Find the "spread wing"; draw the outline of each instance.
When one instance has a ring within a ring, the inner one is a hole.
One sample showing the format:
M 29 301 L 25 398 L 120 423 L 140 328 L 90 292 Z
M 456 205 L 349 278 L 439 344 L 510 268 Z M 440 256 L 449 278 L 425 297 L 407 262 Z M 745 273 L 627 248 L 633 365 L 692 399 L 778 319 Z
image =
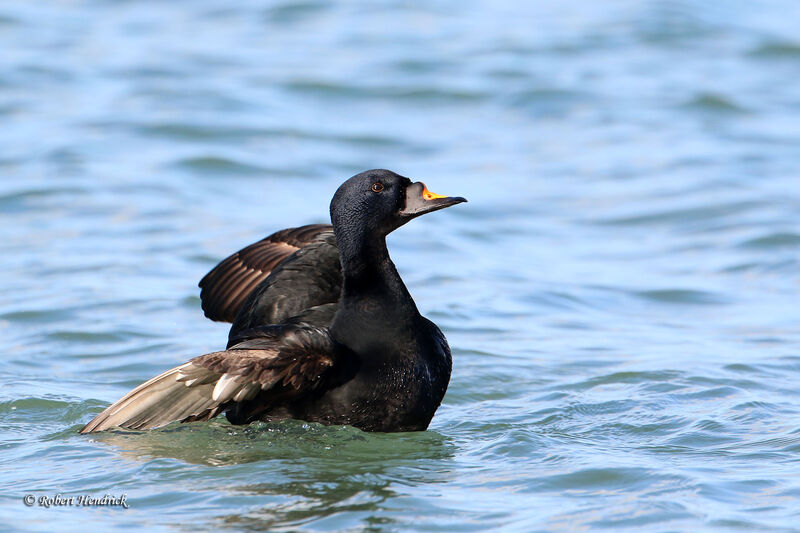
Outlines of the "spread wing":
M 175 421 L 189 422 L 209 419 L 231 408 L 257 412 L 266 409 L 275 402 L 299 399 L 311 393 L 330 380 L 337 361 L 337 350 L 326 329 L 306 326 L 289 325 L 261 328 L 247 332 L 252 336 L 230 349 L 199 356 L 184 364 L 169 370 L 135 388 L 96 417 L 79 432 L 87 434 L 117 426 L 132 429 L 147 429 L 159 427 Z
M 248 330 L 272 324 L 295 323 L 305 322 L 315 326 L 330 326 L 339 299 L 342 286 L 342 273 L 339 253 L 333 231 L 321 232 L 316 239 L 284 260 L 270 275 L 253 290 L 241 306 L 230 330 L 228 347 L 232 346 L 235 337 Z
M 207 317 L 214 321 L 233 322 L 240 308 L 252 291 L 279 265 L 292 254 L 317 239 L 321 234 L 332 231 L 332 226 L 325 224 L 315 224 L 282 230 L 244 248 L 225 259 L 204 276 L 200 282 L 202 307 Z

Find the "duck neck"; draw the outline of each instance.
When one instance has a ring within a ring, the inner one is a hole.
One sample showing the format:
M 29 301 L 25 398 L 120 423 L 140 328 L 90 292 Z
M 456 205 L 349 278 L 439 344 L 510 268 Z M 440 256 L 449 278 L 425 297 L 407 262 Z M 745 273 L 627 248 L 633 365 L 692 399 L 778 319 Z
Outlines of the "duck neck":
M 382 339 L 405 337 L 412 334 L 414 330 L 413 324 L 420 316 L 415 304 L 389 256 L 384 236 L 364 234 L 358 236 L 348 235 L 341 237 L 337 234 L 337 243 L 340 253 L 343 272 L 343 285 L 339 309 L 331 327 L 332 334 L 339 340 L 352 345 L 357 338 L 359 343 L 379 344 Z

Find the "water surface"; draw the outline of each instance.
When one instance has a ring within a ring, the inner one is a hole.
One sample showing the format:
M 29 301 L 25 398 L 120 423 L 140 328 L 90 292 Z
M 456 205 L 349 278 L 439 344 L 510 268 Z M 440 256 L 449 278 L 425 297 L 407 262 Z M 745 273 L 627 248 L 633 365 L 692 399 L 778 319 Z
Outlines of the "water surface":
M 0 448 L 0 524 L 12 531 L 82 531 L 89 522 L 102 529 L 195 530 L 545 531 L 595 529 L 649 531 L 794 531 L 800 514 L 800 260 L 800 43 L 795 2 L 620 1 L 553 3 L 435 1 L 419 7 L 403 2 L 122 2 L 85 0 L 5 3 L 0 8 L 0 308 Z M 219 259 L 279 228 L 325 221 L 330 196 L 345 177 L 379 166 L 425 181 L 435 192 L 466 196 L 470 203 L 416 220 L 389 237 L 390 251 L 421 311 L 441 326 L 454 350 L 454 372 L 448 393 L 428 433 L 388 435 L 292 422 L 235 427 L 222 420 L 143 433 L 123 431 L 80 437 L 77 429 L 132 387 L 173 365 L 224 346 L 228 327 L 203 318 L 196 283 Z M 22 497 L 126 494 L 129 508 L 26 508 Z

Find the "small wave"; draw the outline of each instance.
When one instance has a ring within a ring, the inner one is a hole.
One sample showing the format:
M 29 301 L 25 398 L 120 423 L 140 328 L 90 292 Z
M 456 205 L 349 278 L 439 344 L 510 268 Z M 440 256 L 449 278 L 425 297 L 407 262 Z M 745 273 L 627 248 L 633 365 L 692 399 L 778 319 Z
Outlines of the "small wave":
M 402 87 L 391 85 L 370 87 L 368 86 L 350 85 L 329 81 L 305 80 L 294 80 L 284 84 L 285 89 L 290 92 L 315 96 L 360 99 L 370 98 L 379 99 L 390 98 L 394 100 L 403 100 L 415 102 L 428 102 L 445 104 L 471 102 L 479 102 L 488 99 L 489 94 L 485 92 L 460 88 L 449 88 L 425 86 L 415 87 Z
M 661 289 L 655 290 L 634 291 L 632 294 L 637 297 L 642 299 L 661 303 L 674 304 L 701 305 L 720 305 L 729 303 L 729 301 L 721 295 L 713 292 L 691 289 Z
M 795 248 L 800 247 L 800 234 L 792 232 L 773 232 L 755 238 L 749 239 L 739 244 L 740 248 L 766 249 L 787 248 Z
M 73 424 L 82 419 L 92 412 L 92 408 L 96 402 L 91 400 L 87 401 L 70 397 L 48 395 L 38 397 L 26 397 L 0 402 L 0 418 L 3 422 L 3 425 L 14 424 L 25 427 L 25 433 L 38 434 L 37 426 L 41 424 L 48 424 L 48 426 L 63 428 L 64 424 Z
M 645 468 L 635 467 L 611 467 L 609 468 L 588 468 L 573 472 L 543 477 L 536 482 L 533 489 L 529 489 L 537 492 L 544 489 L 560 491 L 569 490 L 589 491 L 598 490 L 618 490 L 624 488 L 628 490 L 636 490 L 655 483 L 657 479 L 671 479 L 682 482 L 684 478 L 678 478 L 663 475 Z
M 601 225 L 623 226 L 658 225 L 665 224 L 708 221 L 716 220 L 733 215 L 741 217 L 744 213 L 763 206 L 764 202 L 754 201 L 735 201 L 723 204 L 678 208 L 645 213 L 614 217 L 596 222 Z
M 786 59 L 797 59 L 800 55 L 800 42 L 790 41 L 770 41 L 759 45 L 750 52 L 750 55 L 759 58 Z
M 0 319 L 13 322 L 28 323 L 52 323 L 58 321 L 62 321 L 70 319 L 73 315 L 71 311 L 66 309 L 41 309 L 37 310 L 26 310 L 14 311 L 0 314 Z
M 72 342 L 82 344 L 112 344 L 121 342 L 132 339 L 148 339 L 157 338 L 160 336 L 142 331 L 118 330 L 107 332 L 100 331 L 96 332 L 84 330 L 59 330 L 44 334 L 45 338 L 52 341 L 61 341 Z
M 324 14 L 332 6 L 326 2 L 307 1 L 278 3 L 265 10 L 264 17 L 265 21 L 269 24 L 291 24 L 305 21 L 310 18 Z
M 47 188 L 34 188 L 10 192 L 0 195 L 0 213 L 16 213 L 28 210 L 33 210 L 37 208 L 36 203 L 41 200 L 45 200 L 53 198 L 61 198 L 86 193 L 85 189 L 73 187 L 56 187 Z
M 748 110 L 737 103 L 730 98 L 718 93 L 701 93 L 696 96 L 687 102 L 683 104 L 684 108 L 698 111 L 735 114 L 744 113 Z
M 222 175 L 231 174 L 247 176 L 254 175 L 264 175 L 268 170 L 257 165 L 240 162 L 226 157 L 210 156 L 201 156 L 182 159 L 174 163 L 174 167 L 185 169 L 194 173 L 203 174 Z
M 635 371 L 617 372 L 592 378 L 566 386 L 560 385 L 553 387 L 557 389 L 580 390 L 588 390 L 602 385 L 617 384 L 649 384 L 672 381 L 679 377 L 682 373 L 672 370 L 656 370 L 654 371 Z
M 259 138 L 270 138 L 276 136 L 276 132 L 272 130 L 252 127 L 236 126 L 229 127 L 216 125 L 208 125 L 185 123 L 165 123 L 157 123 L 140 125 L 116 124 L 126 129 L 131 128 L 146 136 L 159 136 L 181 140 L 208 140 L 238 142 Z

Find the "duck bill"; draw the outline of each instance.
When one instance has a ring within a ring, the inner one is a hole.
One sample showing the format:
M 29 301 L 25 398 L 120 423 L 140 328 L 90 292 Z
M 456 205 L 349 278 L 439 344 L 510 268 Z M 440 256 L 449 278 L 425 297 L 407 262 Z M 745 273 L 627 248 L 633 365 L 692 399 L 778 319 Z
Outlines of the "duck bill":
M 443 209 L 462 202 L 468 202 L 464 197 L 450 197 L 440 195 L 430 192 L 422 182 L 414 182 L 406 188 L 405 205 L 400 211 L 400 215 L 410 219 L 436 210 Z

